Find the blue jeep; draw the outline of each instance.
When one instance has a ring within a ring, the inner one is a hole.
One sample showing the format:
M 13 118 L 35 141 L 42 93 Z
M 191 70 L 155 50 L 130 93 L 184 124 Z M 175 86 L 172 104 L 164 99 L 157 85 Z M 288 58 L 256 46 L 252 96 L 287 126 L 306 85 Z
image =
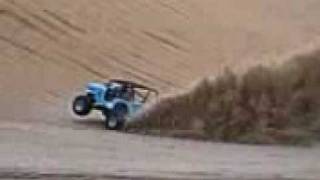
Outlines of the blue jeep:
M 73 102 L 72 108 L 74 113 L 79 116 L 85 116 L 89 114 L 92 110 L 98 110 L 102 112 L 105 118 L 105 125 L 106 129 L 115 130 L 119 130 L 123 128 L 126 122 L 129 122 L 135 115 L 143 106 L 148 100 L 151 95 L 155 95 L 158 96 L 158 91 L 154 89 L 145 86 L 134 82 L 121 80 L 111 80 L 106 83 L 99 83 L 93 82 L 87 84 L 85 95 L 81 95 L 76 97 Z

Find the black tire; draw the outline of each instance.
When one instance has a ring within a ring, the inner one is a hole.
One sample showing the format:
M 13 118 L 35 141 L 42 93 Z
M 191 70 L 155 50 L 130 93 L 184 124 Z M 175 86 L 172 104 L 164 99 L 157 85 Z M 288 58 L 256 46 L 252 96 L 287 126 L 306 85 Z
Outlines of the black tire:
M 113 109 L 111 113 L 111 111 L 106 111 L 104 112 L 105 118 L 105 128 L 109 130 L 119 130 L 123 129 L 124 126 L 126 121 L 126 117 L 128 114 L 128 109 L 126 105 L 121 103 L 117 104 L 116 104 Z
M 85 96 L 77 96 L 73 102 L 72 108 L 74 113 L 79 116 L 85 116 L 89 114 L 92 108 L 92 104 L 90 98 L 91 97 Z

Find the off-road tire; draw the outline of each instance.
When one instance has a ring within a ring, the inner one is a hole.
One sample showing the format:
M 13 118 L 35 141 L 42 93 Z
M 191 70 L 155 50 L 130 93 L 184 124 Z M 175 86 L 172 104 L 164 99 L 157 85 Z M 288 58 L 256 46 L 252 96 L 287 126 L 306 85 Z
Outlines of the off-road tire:
M 128 109 L 126 105 L 121 103 L 115 105 L 112 111 L 108 111 L 106 110 L 104 111 L 105 121 L 105 128 L 109 130 L 119 130 L 123 129 L 126 121 L 126 117 L 128 113 Z
M 82 95 L 81 96 L 77 96 L 74 100 L 72 105 L 72 109 L 75 114 L 79 116 L 84 116 L 88 115 L 91 111 L 92 107 L 92 105 L 90 97 Z

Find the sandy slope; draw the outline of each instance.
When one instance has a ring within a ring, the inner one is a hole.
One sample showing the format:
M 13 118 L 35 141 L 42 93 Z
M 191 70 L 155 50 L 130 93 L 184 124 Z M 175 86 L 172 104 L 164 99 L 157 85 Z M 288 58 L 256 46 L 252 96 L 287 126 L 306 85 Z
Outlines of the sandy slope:
M 311 43 L 316 43 L 319 33 L 319 9 L 320 3 L 316 0 L 299 1 L 299 0 L 279 2 L 275 0 L 264 2 L 252 0 L 239 1 L 235 0 L 222 1 L 200 0 L 173 0 L 169 1 L 129 0 L 120 1 L 114 0 L 103 1 L 97 0 L 80 0 L 76 2 L 63 0 L 42 0 L 24 1 L 2 0 L 0 6 L 0 13 L 1 85 L 12 92 L 13 87 L 23 94 L 28 93 L 33 95 L 46 94 L 66 94 L 92 79 L 106 79 L 112 77 L 121 77 L 138 80 L 166 91 L 171 88 L 177 88 L 187 86 L 194 79 L 219 72 L 225 66 L 230 66 L 237 69 L 244 69 L 254 63 L 273 63 L 279 61 L 278 57 L 300 49 Z
M 20 136 L 21 129 L 27 132 L 44 128 L 59 134 L 58 127 L 68 127 L 65 134 L 57 135 L 57 146 L 62 146 L 73 139 L 63 139 L 71 133 L 74 137 L 78 132 L 71 127 L 76 126 L 66 108 L 74 92 L 80 90 L 83 84 L 90 80 L 98 80 L 116 77 L 132 79 L 154 86 L 164 92 L 183 88 L 192 81 L 204 76 L 218 74 L 226 65 L 240 72 L 254 64 L 260 63 L 273 64 L 281 62 L 286 55 L 311 48 L 316 48 L 319 44 L 320 24 L 319 17 L 320 2 L 316 0 L 271 0 L 267 1 L 247 0 L 132 0 L 34 0 L 30 1 L 14 0 L 0 0 L 0 129 L 17 129 L 9 132 L 0 130 L 4 148 L 0 148 L 6 158 L 12 156 L 16 159 L 10 168 L 26 158 L 37 158 L 37 150 L 41 154 L 40 159 L 47 155 L 47 144 L 35 143 L 31 142 L 33 138 L 39 138 L 44 142 L 48 136 L 39 137 L 30 132 L 30 137 Z M 176 153 L 184 150 L 182 146 L 179 151 L 169 151 L 179 157 L 169 162 L 179 164 L 190 155 L 186 152 Z M 308 168 L 318 168 L 316 160 L 296 167 L 298 171 L 309 172 Z M 89 165 L 99 165 L 98 158 L 90 160 L 95 144 L 88 144 L 92 148 L 86 160 Z M 81 137 L 89 139 L 98 136 L 118 137 L 111 134 L 104 135 L 89 132 L 85 132 Z M 21 148 L 30 147 L 21 155 L 9 152 L 21 143 Z M 197 153 L 199 163 L 214 163 L 215 159 L 206 159 Z M 198 151 L 212 152 L 216 145 L 200 145 L 203 149 Z M 309 156 L 316 156 L 315 151 L 301 150 Z M 250 171 L 253 166 L 240 165 L 244 171 Z M 73 150 L 83 157 L 78 149 L 73 147 L 66 152 Z M 161 161 L 161 156 L 151 159 L 155 162 Z M 68 158 L 57 162 L 66 163 L 72 160 Z M 132 137 L 120 135 L 127 142 Z M 113 163 L 120 166 L 124 163 L 120 160 Z M 298 158 L 294 163 L 305 160 L 302 156 Z M 284 168 L 280 174 L 285 175 L 288 170 Z M 295 155 L 290 155 L 287 159 L 294 159 Z M 145 167 L 147 163 L 142 163 L 140 167 Z M 159 167 L 164 164 L 160 163 L 154 166 Z M 182 165 L 180 169 L 189 170 Z M 235 162 L 228 161 L 226 166 Z M 105 143 L 97 140 L 96 144 Z M 53 159 L 60 158 L 54 154 Z M 155 148 L 150 152 L 157 153 Z M 220 169 L 211 168 L 214 172 Z M 233 145 L 227 149 L 232 151 Z M 228 157 L 228 153 L 220 155 Z M 77 164 L 69 164 L 75 168 Z M 288 152 L 284 149 L 283 156 Z M 276 170 L 269 173 L 277 174 Z M 167 158 L 164 152 L 164 162 Z M 261 163 L 265 160 L 258 158 Z M 17 139 L 10 139 L 11 135 Z M 30 157 L 25 156 L 30 152 Z

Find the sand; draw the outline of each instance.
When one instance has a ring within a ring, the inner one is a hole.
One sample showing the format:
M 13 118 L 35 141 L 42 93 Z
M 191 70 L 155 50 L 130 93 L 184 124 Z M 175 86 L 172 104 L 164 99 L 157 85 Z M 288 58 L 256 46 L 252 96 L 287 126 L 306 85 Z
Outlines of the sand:
M 69 110 L 69 105 L 74 95 L 82 90 L 86 82 L 96 80 L 105 80 L 109 78 L 123 78 L 137 81 L 156 88 L 163 94 L 178 91 L 187 87 L 194 81 L 206 76 L 215 76 L 228 67 L 240 73 L 257 64 L 275 65 L 284 61 L 293 54 L 319 48 L 320 2 L 316 0 L 271 0 L 267 1 L 245 0 L 200 0 L 76 0 L 38 0 L 28 1 L 0 0 L 0 166 L 0 177 L 11 179 L 31 176 L 46 177 L 56 177 L 73 178 L 77 176 L 101 178 L 128 178 L 133 176 L 161 178 L 228 179 L 251 178 L 278 179 L 282 178 L 304 179 L 319 177 L 319 148 L 296 148 L 230 145 L 139 136 L 103 131 L 99 119 L 94 115 L 87 120 L 80 120 L 72 116 Z

